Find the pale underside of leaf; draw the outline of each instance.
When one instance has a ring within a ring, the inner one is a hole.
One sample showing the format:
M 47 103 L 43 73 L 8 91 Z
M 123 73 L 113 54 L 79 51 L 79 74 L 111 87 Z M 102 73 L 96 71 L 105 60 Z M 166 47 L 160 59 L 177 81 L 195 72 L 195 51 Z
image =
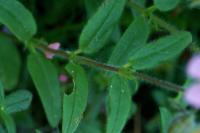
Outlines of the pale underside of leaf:
M 5 102 L 5 108 L 8 113 L 13 113 L 25 110 L 26 109 L 29 107 L 32 100 L 32 95 L 29 91 L 25 90 L 20 90 L 15 92 L 14 92 L 7 96 L 6 95 Z

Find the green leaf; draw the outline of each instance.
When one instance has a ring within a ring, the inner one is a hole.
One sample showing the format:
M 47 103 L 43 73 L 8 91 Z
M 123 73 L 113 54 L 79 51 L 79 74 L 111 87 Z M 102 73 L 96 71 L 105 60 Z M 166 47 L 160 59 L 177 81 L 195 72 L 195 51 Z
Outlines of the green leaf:
M 145 44 L 148 38 L 149 32 L 149 30 L 147 20 L 146 20 L 142 17 L 137 17 L 128 28 L 126 31 L 123 35 L 119 42 L 115 47 L 108 62 L 110 64 L 114 65 L 118 65 L 120 66 L 126 64 L 132 55 L 140 48 Z
M 94 53 L 101 49 L 103 47 L 113 31 L 115 27 L 115 26 L 118 22 L 124 8 L 125 4 L 125 0 L 106 0 L 101 6 L 95 14 L 88 22 L 82 32 L 80 36 L 79 44 L 80 48 L 84 53 L 88 53 L 89 54 Z
M 146 2 L 146 0 L 129 0 L 132 1 L 136 4 L 144 8 L 145 8 Z M 141 16 L 141 13 L 137 10 L 133 8 L 131 10 L 133 15 L 135 16 L 133 17 L 137 17 Z
M 55 67 L 51 62 L 40 55 L 35 53 L 36 54 L 33 54 L 29 55 L 28 60 L 28 69 L 31 76 L 38 92 L 44 108 L 48 121 L 52 127 L 53 127 L 57 126 L 60 120 L 61 116 L 61 92 L 59 84 L 57 72 Z
M 6 90 L 10 90 L 14 88 L 17 85 L 19 77 L 21 64 L 21 61 L 19 53 L 15 45 L 9 38 L 2 35 L 0 35 L 0 79 L 4 85 L 4 89 Z M 1 11 L 1 7 L 0 9 Z
M 6 112 L 4 111 L 6 110 L 0 109 L 0 116 L 2 120 L 3 121 L 8 133 L 16 133 L 16 129 L 14 121 L 10 115 Z
M 166 108 L 162 107 L 160 107 L 159 110 L 160 110 L 161 124 L 161 129 L 162 133 L 168 133 L 168 130 L 170 123 L 171 122 L 173 117 L 171 112 Z
M 102 133 L 101 125 L 100 121 L 98 121 L 94 119 L 95 120 L 86 120 L 82 121 L 79 127 L 76 132 L 77 133 Z
M 32 95 L 29 91 L 25 90 L 19 90 L 15 92 L 14 92 L 7 96 L 6 95 L 5 102 L 5 108 L 8 113 L 13 113 L 25 110 L 30 106 L 32 99 Z
M 113 78 L 109 88 L 109 103 L 108 114 L 107 127 L 106 132 L 109 133 L 120 133 L 122 130 L 126 122 L 130 112 L 131 106 L 131 95 L 129 86 L 127 80 L 122 78 L 117 75 L 113 75 Z
M 65 133 L 74 133 L 77 128 L 81 120 L 85 109 L 87 104 L 88 92 L 88 82 L 86 74 L 84 70 L 81 66 L 71 63 L 66 66 L 67 71 L 73 76 L 74 88 L 72 93 L 68 95 L 66 94 L 64 95 L 63 106 L 63 115 L 62 132 Z
M 154 0 L 155 5 L 159 10 L 163 11 L 167 11 L 171 10 L 176 7 L 181 0 Z
M 19 2 L 16 0 L 0 0 L 0 23 L 1 23 L 7 26 L 12 33 L 21 41 L 26 41 L 30 39 L 36 32 L 36 25 L 33 17 L 29 11 Z
M 4 94 L 4 89 L 2 83 L 0 81 L 0 105 L 1 107 L 4 103 L 4 97 L 5 99 Z
M 146 45 L 142 48 L 140 49 L 131 57 L 131 61 L 130 61 L 134 69 L 138 70 L 139 69 L 145 69 L 154 67 L 159 64 L 163 62 L 173 58 L 180 54 L 192 41 L 192 37 L 190 33 L 185 31 L 179 31 L 181 32 L 177 32 L 171 35 L 166 36 L 159 39 Z

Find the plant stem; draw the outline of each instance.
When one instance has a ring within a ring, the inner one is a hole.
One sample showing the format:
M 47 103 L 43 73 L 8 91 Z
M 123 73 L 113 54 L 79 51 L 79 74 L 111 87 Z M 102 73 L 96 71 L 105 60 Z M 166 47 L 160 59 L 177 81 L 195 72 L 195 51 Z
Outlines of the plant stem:
M 167 81 L 161 80 L 154 77 L 152 77 L 143 73 L 138 72 L 130 71 L 130 75 L 131 74 L 139 80 L 144 81 L 153 85 L 155 85 L 162 88 L 173 91 L 178 92 L 185 90 L 180 86 Z M 75 60 L 78 63 L 89 66 L 93 67 L 97 68 L 95 67 L 101 68 L 105 70 L 111 71 L 117 73 L 122 69 L 119 67 L 113 66 L 90 59 L 86 57 L 80 56 L 77 55 L 75 59 Z M 36 47 L 37 48 L 43 51 L 47 51 L 51 53 L 55 54 L 69 60 L 70 56 L 70 52 L 66 52 L 62 50 L 55 50 L 51 49 L 46 46 L 37 44 Z
M 157 24 L 161 27 L 169 31 L 171 33 L 175 33 L 173 32 L 179 31 L 177 29 L 168 23 L 157 16 L 152 14 L 151 17 L 156 23 Z
M 137 79 L 142 80 L 153 85 L 155 85 L 159 87 L 164 88 L 168 90 L 179 92 L 185 90 L 180 86 L 175 84 L 164 80 L 161 80 L 157 78 L 147 75 L 143 73 L 135 72 L 133 72 L 133 74 Z
M 157 22 L 155 23 L 157 24 L 161 27 L 165 29 L 171 33 L 173 33 L 177 31 L 177 29 L 162 19 L 157 16 L 153 14 L 150 14 L 150 16 L 153 20 L 153 21 Z M 128 6 L 136 10 L 140 13 L 142 14 L 146 14 L 147 12 L 147 10 L 139 5 L 135 3 L 132 1 L 128 1 L 127 3 L 127 7 Z

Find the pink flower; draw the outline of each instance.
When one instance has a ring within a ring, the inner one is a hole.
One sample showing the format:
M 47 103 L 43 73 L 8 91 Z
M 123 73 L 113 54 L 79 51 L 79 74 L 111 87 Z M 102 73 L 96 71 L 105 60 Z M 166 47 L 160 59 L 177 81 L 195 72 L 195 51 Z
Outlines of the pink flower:
M 200 55 L 196 55 L 193 57 L 192 58 L 189 62 L 187 66 L 187 70 L 186 68 L 187 72 L 187 73 L 189 76 L 198 80 L 200 80 Z
M 197 109 L 200 109 L 200 83 L 197 83 L 192 85 L 185 91 L 184 95 L 184 99 L 185 97 L 186 102 L 192 106 Z
M 65 83 L 68 81 L 68 76 L 65 74 L 60 74 L 59 78 L 60 82 Z
M 58 42 L 54 42 L 56 43 L 52 43 L 48 45 L 48 48 L 52 49 L 57 50 L 60 48 L 60 43 Z M 51 59 L 52 59 L 55 54 L 51 53 L 46 51 L 45 54 L 46 58 Z

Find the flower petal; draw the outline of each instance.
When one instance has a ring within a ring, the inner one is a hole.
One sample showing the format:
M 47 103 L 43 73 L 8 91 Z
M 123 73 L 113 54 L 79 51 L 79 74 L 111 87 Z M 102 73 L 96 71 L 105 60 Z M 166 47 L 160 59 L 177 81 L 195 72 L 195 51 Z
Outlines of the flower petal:
M 48 47 L 52 49 L 57 50 L 60 48 L 60 43 L 59 42 L 55 42 L 55 43 L 48 44 L 50 45 Z M 46 51 L 45 54 L 46 58 L 51 59 L 52 59 L 55 54 L 51 53 Z
M 191 60 L 189 62 L 187 66 L 187 73 L 189 76 L 198 80 L 200 80 L 200 55 L 197 55 L 193 56 Z
M 59 77 L 60 82 L 65 83 L 68 81 L 68 76 L 65 74 L 61 74 Z
M 196 83 L 198 84 L 194 84 L 189 87 L 185 92 L 184 99 L 185 97 L 186 102 L 192 106 L 197 109 L 200 109 L 200 83 Z

